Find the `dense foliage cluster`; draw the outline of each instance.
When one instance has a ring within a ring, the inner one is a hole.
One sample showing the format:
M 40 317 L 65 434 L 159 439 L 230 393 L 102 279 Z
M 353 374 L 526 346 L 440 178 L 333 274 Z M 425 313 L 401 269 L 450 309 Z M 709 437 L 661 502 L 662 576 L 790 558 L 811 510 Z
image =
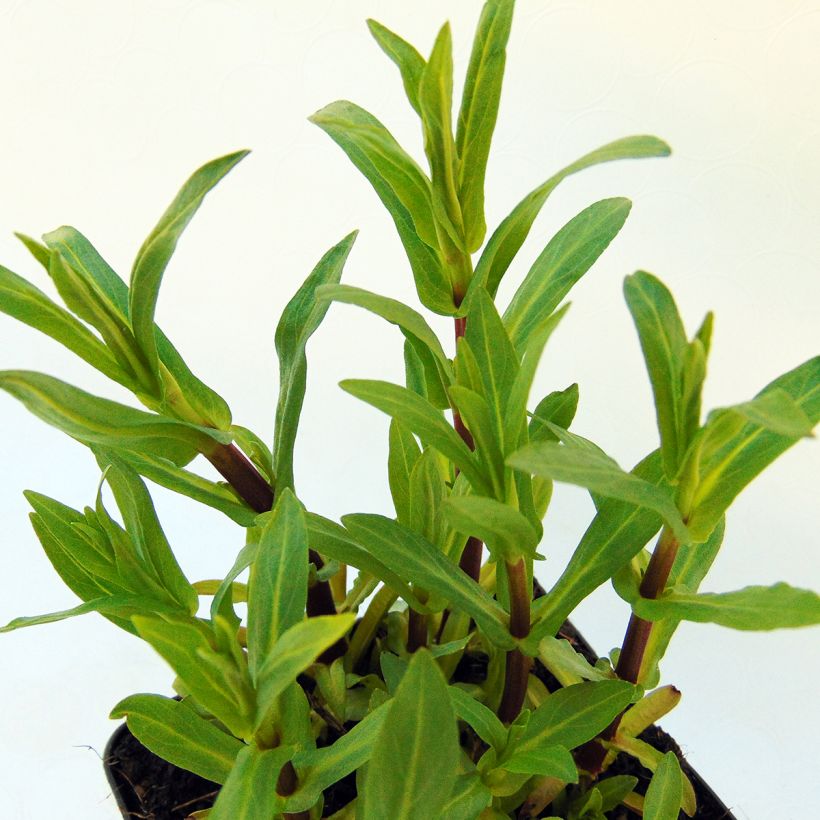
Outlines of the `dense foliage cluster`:
M 811 429 L 820 416 L 820 357 L 807 361 L 763 388 L 754 398 L 704 414 L 700 404 L 712 332 L 712 314 L 688 337 L 669 290 L 653 275 L 640 271 L 625 278 L 624 293 L 643 351 L 656 405 L 660 447 L 627 472 L 592 442 L 570 431 L 580 394 L 575 383 L 530 405 L 530 391 L 543 349 L 568 308 L 564 298 L 623 227 L 632 203 L 623 198 L 604 199 L 585 208 L 550 239 L 505 307 L 496 306 L 496 290 L 549 196 L 565 177 L 602 162 L 666 156 L 670 148 L 655 136 L 630 136 L 594 150 L 529 192 L 486 240 L 484 179 L 499 100 L 514 2 L 488 0 L 479 21 L 457 118 L 454 123 L 451 30 L 443 26 L 428 58 L 379 23 L 368 24 L 379 46 L 397 66 L 410 104 L 419 116 L 430 173 L 422 169 L 373 115 L 348 101 L 333 102 L 310 118 L 335 141 L 371 184 L 395 222 L 423 307 L 454 319 L 456 346 L 452 358 L 420 312 L 389 297 L 339 283 L 355 234 L 326 252 L 287 306 L 276 329 L 280 382 L 273 447 L 233 421 L 226 401 L 192 373 L 154 318 L 160 282 L 180 236 L 210 190 L 246 155 L 241 151 L 205 164 L 187 181 L 142 246 L 126 284 L 78 230 L 64 226 L 41 238 L 19 237 L 49 275 L 65 307 L 13 272 L 0 266 L 0 310 L 49 335 L 136 396 L 144 410 L 97 397 L 48 375 L 24 371 L 0 371 L 0 387 L 92 451 L 120 512 L 116 520 L 101 499 L 82 511 L 29 491 L 32 525 L 52 565 L 82 603 L 70 611 L 13 620 L 4 631 L 93 611 L 144 640 L 173 667 L 179 699 L 144 693 L 126 697 L 113 711 L 151 751 L 223 786 L 209 820 L 321 817 L 327 789 L 356 772 L 356 798 L 333 817 L 396 820 L 532 817 L 605 818 L 619 805 L 653 820 L 695 812 L 695 795 L 674 753 L 663 754 L 637 736 L 678 703 L 677 689 L 659 685 L 659 664 L 681 620 L 717 623 L 740 630 L 792 627 L 820 622 L 818 595 L 782 584 L 708 595 L 697 591 L 722 543 L 726 508 L 754 477 Z M 357 305 L 396 325 L 405 338 L 406 384 L 348 379 L 341 388 L 391 417 L 387 471 L 396 516 L 354 512 L 337 523 L 303 507 L 294 485 L 293 452 L 307 375 L 306 344 L 334 301 Z M 217 509 L 244 529 L 244 544 L 224 578 L 189 582 L 165 537 L 143 478 Z M 597 512 L 556 584 L 533 602 L 533 571 L 555 480 L 588 489 Z M 585 597 L 608 580 L 633 611 L 621 651 L 593 664 L 560 635 L 565 620 Z M 633 776 L 610 776 L 617 756 L 632 755 L 655 774 L 644 795 Z M 201 453 L 225 479 L 213 482 L 188 467 Z

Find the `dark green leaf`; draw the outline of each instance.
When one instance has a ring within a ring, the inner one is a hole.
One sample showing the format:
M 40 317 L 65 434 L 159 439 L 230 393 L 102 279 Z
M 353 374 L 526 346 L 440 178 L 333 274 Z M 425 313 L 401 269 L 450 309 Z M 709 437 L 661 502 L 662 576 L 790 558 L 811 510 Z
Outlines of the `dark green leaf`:
M 682 800 L 682 780 L 680 767 L 677 756 L 671 751 L 665 754 L 660 764 L 654 773 L 645 797 L 643 814 L 644 820 L 677 820 Z
M 588 207 L 559 230 L 535 262 L 504 313 L 504 323 L 515 348 L 521 353 L 535 327 L 553 312 L 575 284 L 591 267 L 618 233 L 625 222 L 631 208 L 631 201 L 623 198 L 601 200 Z
M 241 742 L 201 716 L 189 706 L 174 699 L 150 694 L 138 694 L 126 698 L 118 703 L 111 712 L 110 717 L 114 719 L 126 717 L 130 732 L 145 746 L 155 754 L 176 766 L 218 783 L 223 783 L 227 780 L 235 761 L 243 746 Z
M 247 155 L 249 151 L 240 151 L 209 162 L 200 168 L 189 178 L 138 251 L 131 274 L 129 294 L 130 319 L 136 341 L 151 371 L 158 372 L 159 360 L 155 331 L 154 316 L 162 277 L 181 235 L 209 191 L 240 161 Z
M 616 808 L 621 801 L 634 789 L 638 782 L 638 778 L 633 776 L 616 775 L 602 779 L 597 782 L 596 787 L 602 798 L 602 810 L 607 811 Z
M 365 816 L 368 820 L 410 820 L 439 817 L 453 787 L 460 754 L 457 725 L 445 680 L 429 653 L 423 649 L 415 653 L 392 701 L 388 706 L 388 713 L 375 741 L 364 784 Z
M 340 383 L 342 389 L 398 420 L 419 437 L 425 445 L 433 446 L 453 462 L 468 478 L 475 487 L 486 489 L 486 482 L 476 462 L 474 455 L 453 428 L 445 420 L 442 414 L 427 401 L 408 389 L 382 381 L 349 379 Z
M 794 588 L 785 583 L 779 583 L 772 586 L 750 586 L 730 593 L 694 593 L 671 591 L 664 594 L 658 599 L 640 599 L 632 605 L 638 616 L 647 620 L 657 620 L 667 618 L 717 624 L 740 630 L 761 631 L 784 628 L 792 628 L 820 623 L 820 596 L 810 590 Z
M 276 784 L 282 768 L 294 755 L 294 747 L 284 746 L 263 750 L 253 745 L 247 745 L 240 751 L 230 775 L 220 791 L 216 802 L 208 815 L 209 820 L 265 820 L 279 816 L 285 800 L 276 792 Z
M 523 556 L 532 556 L 538 544 L 538 535 L 524 515 L 513 507 L 493 499 L 470 495 L 452 497 L 447 500 L 444 506 L 446 516 L 457 530 L 468 536 L 475 536 L 485 543 L 495 559 L 514 562 Z
M 248 659 L 252 679 L 256 679 L 261 663 L 273 653 L 275 645 L 286 631 L 304 619 L 308 584 L 308 536 L 303 508 L 289 489 L 285 489 L 278 497 L 273 511 L 260 520 L 261 530 L 254 561 L 252 565 L 249 580 L 247 632 Z
M 371 550 L 399 576 L 431 592 L 439 594 L 456 609 L 461 609 L 473 618 L 489 640 L 501 648 L 511 648 L 512 640 L 509 634 L 507 614 L 483 589 L 440 552 L 421 537 L 392 520 L 379 515 L 355 514 L 342 517 L 343 524 L 366 549 Z
M 354 231 L 332 248 L 324 255 L 284 309 L 275 333 L 275 343 L 279 361 L 280 386 L 276 412 L 273 451 L 273 468 L 277 491 L 293 486 L 293 450 L 306 387 L 307 361 L 305 351 L 308 340 L 318 327 L 328 310 L 329 303 L 317 300 L 315 292 L 320 285 L 339 283 L 343 268 L 357 235 Z
M 633 159 L 669 156 L 670 147 L 658 138 L 650 136 L 633 136 L 617 140 L 589 153 L 560 171 L 526 196 L 501 223 L 489 240 L 480 258 L 470 289 L 484 287 L 494 296 L 505 272 L 523 244 L 535 219 L 549 196 L 562 180 L 574 173 L 597 164 L 622 159 Z
M 451 315 L 455 310 L 450 283 L 439 256 L 436 229 L 434 221 L 430 180 L 381 123 L 369 113 L 349 101 L 336 101 L 317 112 L 309 119 L 324 130 L 342 149 L 372 185 L 393 219 L 411 265 L 419 297 L 424 305 L 435 312 Z
M 209 452 L 218 443 L 228 443 L 231 436 L 211 428 L 206 428 L 138 410 L 107 399 L 99 398 L 49 376 L 27 371 L 1 371 L 0 376 L 0 387 L 23 402 L 29 410 L 44 421 L 86 444 L 128 449 L 165 457 L 181 467 L 198 452 Z
M 371 33 L 383 51 L 398 67 L 401 75 L 405 91 L 409 101 L 416 112 L 420 114 L 420 108 L 418 100 L 418 90 L 421 78 L 425 65 L 425 60 L 413 46 L 378 22 L 369 18 L 367 24 Z
M 464 216 L 465 236 L 468 252 L 476 251 L 482 244 L 486 231 L 484 215 L 484 191 L 485 175 L 492 137 L 497 117 L 506 57 L 506 48 L 511 26 L 514 4 L 513 0 L 491 0 L 484 5 L 474 39 L 457 122 L 456 148 L 460 161 L 458 184 L 460 200 Z

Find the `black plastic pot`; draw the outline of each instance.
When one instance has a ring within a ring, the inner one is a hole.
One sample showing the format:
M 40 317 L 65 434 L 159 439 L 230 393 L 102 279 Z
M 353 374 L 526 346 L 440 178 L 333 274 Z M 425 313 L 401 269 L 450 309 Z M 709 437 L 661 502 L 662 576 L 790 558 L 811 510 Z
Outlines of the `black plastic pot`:
M 125 819 L 142 818 L 146 820 L 185 820 L 192 812 L 212 806 L 218 792 L 219 785 L 172 765 L 154 755 L 138 742 L 123 723 L 114 733 L 106 747 L 104 758 L 105 771 L 118 805 Z M 693 820 L 737 820 L 731 812 L 702 778 L 685 760 L 677 743 L 658 726 L 650 726 L 639 737 L 662 752 L 673 751 L 679 757 L 682 769 L 693 783 L 698 808 Z M 325 792 L 325 817 L 339 810 L 355 796 L 355 777 L 351 775 Z M 652 773 L 640 765 L 634 758 L 621 754 L 607 771 L 607 775 L 625 774 L 638 777 L 637 792 L 646 792 Z M 456 673 L 456 678 L 465 682 L 482 679 L 486 674 L 486 656 L 472 655 L 464 658 Z M 558 635 L 567 639 L 593 664 L 598 657 L 580 633 L 567 620 Z M 553 692 L 559 684 L 542 665 L 537 663 L 533 671 Z M 625 808 L 619 808 L 610 813 L 611 820 L 639 820 L 639 816 Z M 680 820 L 688 820 L 681 811 Z

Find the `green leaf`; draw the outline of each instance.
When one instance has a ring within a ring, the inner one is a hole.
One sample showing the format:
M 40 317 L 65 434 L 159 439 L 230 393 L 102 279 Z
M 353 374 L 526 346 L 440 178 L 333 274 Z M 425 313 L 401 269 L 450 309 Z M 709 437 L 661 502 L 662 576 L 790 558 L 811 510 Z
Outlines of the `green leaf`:
M 515 754 L 522 754 L 557 745 L 571 750 L 596 736 L 629 704 L 635 691 L 632 685 L 624 681 L 608 680 L 579 683 L 552 693 L 532 714 L 524 734 L 515 749 Z
M 575 650 L 568 640 L 548 636 L 540 640 L 538 657 L 547 669 L 554 675 L 561 685 L 565 687 L 587 680 L 605 680 L 608 676 L 601 670 L 589 663 L 584 656 Z
M 91 600 L 69 609 L 37 616 L 25 616 L 16 618 L 0 628 L 0 633 L 11 632 L 21 628 L 57 622 L 69 618 L 93 612 L 98 612 L 107 616 L 126 619 L 134 615 L 158 613 L 174 614 L 179 610 L 166 602 L 143 596 L 125 594 L 121 595 L 106 596 Z
M 665 472 L 670 479 L 675 476 L 688 443 L 684 437 L 684 416 L 682 374 L 688 346 L 684 328 L 672 295 L 662 282 L 649 273 L 639 271 L 624 280 L 624 294 L 638 333 L 653 391 L 661 442 L 661 450 Z
M 669 685 L 655 690 L 646 695 L 626 711 L 620 720 L 617 731 L 620 735 L 636 737 L 651 725 L 659 720 L 674 709 L 681 699 L 681 692 L 673 686 Z
M 458 686 L 450 686 L 448 689 L 456 716 L 470 725 L 482 740 L 500 755 L 507 743 L 508 731 L 493 711 Z
M 365 110 L 348 101 L 336 101 L 317 112 L 308 119 L 327 133 L 342 149 L 371 184 L 393 219 L 409 260 L 421 303 L 436 312 L 451 316 L 455 310 L 450 283 L 439 256 L 437 235 L 434 221 L 430 180 L 381 123 Z
M 439 817 L 454 785 L 460 753 L 457 725 L 445 680 L 429 653 L 423 649 L 415 653 L 392 701 L 388 705 L 388 713 L 376 739 L 364 783 L 365 817 L 369 820 L 415 820 L 422 817 Z
M 416 311 L 399 301 L 358 288 L 344 285 L 324 285 L 317 289 L 316 296 L 319 301 L 325 300 L 341 302 L 360 306 L 383 318 L 387 321 L 398 326 L 407 337 L 423 345 L 432 357 L 438 372 L 438 378 L 444 388 L 453 382 L 452 368 L 437 336 L 422 316 Z
M 776 379 L 758 394 L 755 413 L 757 421 L 742 423 L 750 412 L 748 403 L 742 411 L 717 413 L 706 425 L 703 442 L 694 444 L 701 447 L 697 488 L 692 499 L 689 526 L 695 540 L 705 540 L 737 495 L 767 466 L 799 440 L 800 436 L 783 434 L 767 428 L 772 423 L 781 424 L 784 413 L 789 425 L 797 418 L 791 403 L 796 404 L 812 425 L 820 421 L 820 355 Z M 792 401 L 787 405 L 780 392 L 787 393 Z M 772 394 L 777 397 L 773 402 L 766 398 Z M 776 423 L 772 417 L 776 414 L 781 421 Z M 764 399 L 762 408 L 759 399 Z
M 136 614 L 132 619 L 140 637 L 152 646 L 172 667 L 196 701 L 222 722 L 235 737 L 249 737 L 253 697 L 246 669 L 238 668 L 231 657 L 217 652 L 206 634 L 204 625 L 193 620 L 169 616 L 165 618 Z
M 138 251 L 131 274 L 129 297 L 131 323 L 136 341 L 152 372 L 158 372 L 159 362 L 155 332 L 154 317 L 161 280 L 180 237 L 207 194 L 231 169 L 247 155 L 249 151 L 240 151 L 211 161 L 200 168 L 189 178 Z
M 414 436 L 399 422 L 395 419 L 391 419 L 389 432 L 388 473 L 390 487 L 397 518 L 401 523 L 409 526 L 411 505 L 410 492 L 410 476 L 416 463 L 421 455 L 421 450 Z
M 633 136 L 617 140 L 585 155 L 553 176 L 526 196 L 501 223 L 489 240 L 481 256 L 470 289 L 485 287 L 493 297 L 497 291 L 498 286 L 510 263 L 522 246 L 539 212 L 551 193 L 563 179 L 579 171 L 597 164 L 622 159 L 634 159 L 669 156 L 670 148 L 666 143 L 653 136 Z
M 504 315 L 504 323 L 515 348 L 521 353 L 535 327 L 554 311 L 571 289 L 590 268 L 618 233 L 625 222 L 631 208 L 630 199 L 612 198 L 597 202 L 585 209 L 559 230 L 537 259 L 513 297 Z
M 176 466 L 170 460 L 145 453 L 136 453 L 132 451 L 122 451 L 121 456 L 142 476 L 159 485 L 218 510 L 243 527 L 250 527 L 254 522 L 257 515 L 227 484 L 210 481 L 192 472 Z
M 751 400 L 722 410 L 712 411 L 712 417 L 722 412 L 729 412 L 737 414 L 752 424 L 779 435 L 794 438 L 810 437 L 814 425 L 798 403 L 783 389 L 774 388 Z
M 547 745 L 525 751 L 516 751 L 499 766 L 505 770 L 510 772 L 530 775 L 555 777 L 567 783 L 578 783 L 578 771 L 571 754 L 567 749 L 559 745 Z
M 68 312 L 56 304 L 44 293 L 21 277 L 0 265 L 0 311 L 34 328 L 56 340 L 111 379 L 129 388 L 133 386 L 133 381 L 119 365 L 102 342 L 84 325 Z
M 282 768 L 293 756 L 294 748 L 290 746 L 282 746 L 264 750 L 250 744 L 243 748 L 237 757 L 235 765 L 219 793 L 215 804 L 208 814 L 208 820 L 267 820 L 280 814 L 285 800 L 276 792 L 276 784 Z
M 290 812 L 304 811 L 311 808 L 320 798 L 322 791 L 365 764 L 370 758 L 375 740 L 388 713 L 388 704 L 385 703 L 372 711 L 331 745 L 321 748 L 298 752 L 293 761 L 299 780 L 298 790 L 287 800 L 286 808 Z
M 492 793 L 482 781 L 481 777 L 474 770 L 457 776 L 450 797 L 441 810 L 441 817 L 451 820 L 473 820 L 481 815 L 482 810 L 488 807 L 492 800 Z
M 494 559 L 514 562 L 523 556 L 532 557 L 539 541 L 538 535 L 524 515 L 513 507 L 493 499 L 471 495 L 448 498 L 444 506 L 445 514 L 455 528 L 466 536 L 475 536 L 486 544 Z
M 113 709 L 110 715 L 111 719 L 126 718 L 129 729 L 140 742 L 155 754 L 174 765 L 220 784 L 226 781 L 243 746 L 240 741 L 220 729 L 183 702 L 157 695 L 137 694 L 123 699 Z
M 378 22 L 372 19 L 367 19 L 367 25 L 372 35 L 386 55 L 394 62 L 399 69 L 408 100 L 416 112 L 421 113 L 418 98 L 418 90 L 421 78 L 425 65 L 425 60 L 413 46 Z
M 508 630 L 508 615 L 484 590 L 438 550 L 417 534 L 403 527 L 397 522 L 379 515 L 367 514 L 354 514 L 343 517 L 342 522 L 351 533 L 366 549 L 371 550 L 399 576 L 431 592 L 439 594 L 455 609 L 459 609 L 470 615 L 491 642 L 503 649 L 511 648 L 513 643 Z
M 439 227 L 438 236 L 446 256 L 452 254 L 448 260 L 455 289 L 463 295 L 468 281 L 460 281 L 456 259 L 465 251 L 463 223 L 457 185 L 458 159 L 452 132 L 452 107 L 453 73 L 452 40 L 449 23 L 444 23 L 437 36 L 430 57 L 423 70 L 419 87 L 419 98 L 424 134 L 424 146 L 431 170 L 432 186 L 432 204 L 436 222 Z
M 264 722 L 271 707 L 275 706 L 276 699 L 295 678 L 315 661 L 321 653 L 345 635 L 353 624 L 356 616 L 350 612 L 342 615 L 328 616 L 319 616 L 304 620 L 289 628 L 272 646 L 268 654 L 257 662 L 256 682 L 258 701 L 257 715 L 255 724 L 256 730 Z
M 680 543 L 687 543 L 690 539 L 685 525 L 670 493 L 666 490 L 621 469 L 616 462 L 601 452 L 576 444 L 540 442 L 521 449 L 508 458 L 507 463 L 514 467 L 556 480 L 578 485 L 602 496 L 627 502 L 641 508 L 650 509 L 661 515 L 671 528 Z
M 638 778 L 633 776 L 617 775 L 599 780 L 596 784 L 596 788 L 601 795 L 602 799 L 602 811 L 608 811 L 617 807 L 628 794 L 634 789 L 638 782 Z
M 417 461 L 410 475 L 409 496 L 410 504 L 407 522 L 401 522 L 421 535 L 434 546 L 444 547 L 445 530 L 442 519 L 442 504 L 448 491 L 441 467 L 441 456 L 433 449 L 428 447 Z
M 473 454 L 454 429 L 445 420 L 442 414 L 427 401 L 407 388 L 376 380 L 347 379 L 339 383 L 342 389 L 399 421 L 419 437 L 425 445 L 433 446 L 460 469 L 476 488 L 486 489 L 486 483 Z
M 616 500 L 605 500 L 600 506 L 597 514 L 586 531 L 562 574 L 549 593 L 534 603 L 532 637 L 535 642 L 546 636 L 554 636 L 574 608 L 594 590 L 609 579 L 638 553 L 661 527 L 662 519 L 656 512 Z M 654 485 L 663 485 L 665 481 L 660 461 L 659 451 L 655 451 L 636 466 L 632 473 Z
M 750 586 L 730 593 L 704 593 L 700 594 L 672 591 L 665 593 L 658 599 L 640 599 L 632 605 L 638 617 L 653 621 L 666 618 L 716 624 L 740 630 L 759 631 L 806 626 L 820 623 L 820 597 L 814 591 L 795 588 L 783 582 L 770 586 Z
M 327 252 L 317 264 L 284 309 L 275 333 L 275 343 L 279 361 L 280 386 L 276 411 L 273 450 L 273 467 L 277 492 L 293 485 L 293 450 L 306 387 L 307 362 L 305 351 L 308 340 L 318 327 L 328 310 L 329 303 L 317 300 L 315 291 L 321 285 L 339 283 L 343 268 L 357 235 L 355 230 Z
M 662 761 L 654 773 L 645 797 L 643 814 L 644 820 L 677 820 L 682 800 L 682 780 L 680 767 L 676 754 L 670 751 L 665 754 Z
M 97 397 L 50 376 L 28 371 L 0 371 L 0 387 L 24 403 L 31 412 L 47 423 L 88 445 L 100 445 L 118 449 L 123 448 L 167 458 L 178 466 L 183 466 L 198 452 L 210 452 L 217 443 L 229 443 L 230 436 L 222 432 L 135 409 L 110 400 Z
M 486 169 L 492 137 L 497 117 L 506 57 L 506 48 L 511 26 L 514 4 L 513 0 L 490 0 L 483 7 L 474 39 L 457 122 L 456 148 L 460 161 L 458 183 L 460 200 L 464 216 L 465 236 L 468 252 L 476 251 L 482 244 L 486 231 L 484 215 L 484 189 Z
M 463 471 L 474 488 L 479 492 L 485 487 L 490 486 L 492 495 L 502 499 L 506 497 L 506 478 L 501 436 L 498 425 L 492 415 L 490 404 L 483 396 L 465 387 L 454 386 L 449 389 L 451 400 L 472 437 L 475 447 L 474 460 L 478 461 L 481 478 L 481 483 L 477 486 L 467 471 Z
M 578 404 L 579 392 L 577 383 L 571 385 L 563 391 L 554 391 L 541 400 L 533 412 L 529 427 L 529 439 L 531 443 L 542 441 L 558 441 L 557 437 L 545 422 L 549 422 L 567 430 L 574 419 Z
M 163 531 L 147 489 L 135 470 L 124 461 L 110 452 L 98 450 L 95 454 L 101 467 L 105 472 L 105 479 L 111 488 L 123 518 L 126 529 L 145 568 L 179 605 L 190 615 L 194 615 L 198 607 L 198 596 L 182 571 Z
M 276 644 L 286 631 L 304 619 L 308 584 L 308 537 L 303 508 L 291 491 L 286 488 L 278 497 L 273 511 L 262 518 L 258 546 L 249 577 L 249 587 L 247 633 L 248 659 L 252 679 L 256 678 L 261 663 L 273 653 Z
M 357 568 L 377 578 L 418 611 L 426 611 L 426 607 L 420 602 L 407 582 L 389 566 L 383 562 L 380 554 L 374 554 L 352 537 L 350 533 L 340 525 L 314 513 L 307 513 L 309 541 L 313 548 L 322 555 Z

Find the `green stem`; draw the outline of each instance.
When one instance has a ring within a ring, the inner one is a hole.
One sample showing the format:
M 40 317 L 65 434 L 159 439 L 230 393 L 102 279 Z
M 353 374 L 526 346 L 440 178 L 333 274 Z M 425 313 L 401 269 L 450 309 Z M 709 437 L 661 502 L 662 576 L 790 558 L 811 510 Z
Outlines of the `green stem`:
M 512 723 L 519 714 L 524 702 L 532 659 L 516 648 L 507 652 L 504 690 L 498 712 L 499 718 L 506 724 Z M 510 633 L 514 639 L 524 639 L 530 634 L 530 605 L 532 593 L 528 579 L 526 563 L 523 558 L 514 563 L 508 561 L 506 565 L 508 578 L 510 605 Z

